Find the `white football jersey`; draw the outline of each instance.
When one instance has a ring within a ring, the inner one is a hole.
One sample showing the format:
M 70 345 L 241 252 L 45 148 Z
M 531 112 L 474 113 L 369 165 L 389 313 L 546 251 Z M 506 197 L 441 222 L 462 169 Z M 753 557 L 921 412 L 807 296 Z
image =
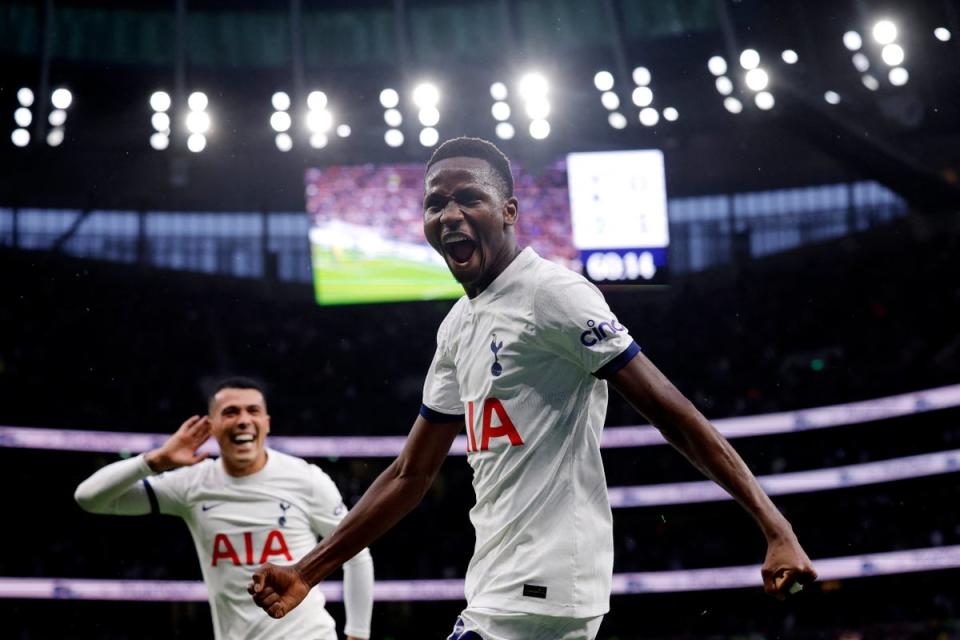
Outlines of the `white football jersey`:
M 542 258 L 528 247 L 476 298 L 461 297 L 438 329 L 438 347 L 425 382 L 422 414 L 433 422 L 463 416 L 467 424 L 468 460 L 473 469 L 476 503 L 469 515 L 476 531 L 475 551 L 466 576 L 466 596 L 470 607 L 580 618 L 601 615 L 608 612 L 613 560 L 612 519 L 599 444 L 607 406 L 607 385 L 603 379 L 626 364 L 640 350 L 623 325 L 619 324 L 599 291 L 580 275 Z
M 319 468 L 300 459 L 268 448 L 267 463 L 261 471 L 250 476 L 234 477 L 227 474 L 219 460 L 209 459 L 197 464 L 147 478 L 143 481 L 159 512 L 182 517 L 189 527 L 208 589 L 215 638 L 226 640 L 239 639 L 336 638 L 334 619 L 324 610 L 325 598 L 319 589 L 312 589 L 300 605 L 281 619 L 272 619 L 256 606 L 246 590 L 254 570 L 264 561 L 287 566 L 313 549 L 319 537 L 328 535 L 346 514 L 347 510 L 333 481 Z

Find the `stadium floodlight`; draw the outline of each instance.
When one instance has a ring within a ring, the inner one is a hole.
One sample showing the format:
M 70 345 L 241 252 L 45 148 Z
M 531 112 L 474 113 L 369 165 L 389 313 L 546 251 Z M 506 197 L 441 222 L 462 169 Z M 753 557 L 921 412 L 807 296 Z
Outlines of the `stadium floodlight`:
M 427 127 L 422 129 L 419 136 L 420 144 L 426 147 L 433 147 L 439 140 L 439 134 L 436 128 L 431 127 Z
M 717 91 L 722 95 L 730 95 L 733 91 L 734 87 L 732 82 L 727 76 L 721 76 L 717 78 L 715 83 Z
M 271 104 L 276 111 L 288 111 L 291 105 L 291 100 L 289 95 L 283 91 L 276 91 L 271 98 Z
M 424 107 L 419 110 L 418 117 L 421 124 L 425 127 L 435 127 L 438 123 L 440 119 L 440 111 L 435 107 Z
M 909 81 L 909 74 L 906 68 L 900 67 L 896 67 L 891 69 L 888 75 L 888 79 L 893 86 L 903 86 Z
M 385 88 L 380 92 L 379 99 L 382 106 L 386 109 L 394 109 L 399 103 L 399 94 L 395 89 L 389 88 Z
M 760 54 L 754 49 L 747 49 L 742 51 L 739 58 L 740 64 L 745 70 L 750 70 L 756 68 L 760 63 Z
M 642 125 L 649 127 L 655 126 L 660 121 L 660 115 L 658 111 L 650 106 L 641 110 L 639 114 L 639 120 Z
M 315 133 L 310 136 L 309 141 L 310 146 L 315 149 L 320 149 L 325 148 L 328 144 L 329 140 L 327 135 L 322 133 Z
M 154 132 L 150 138 L 150 144 L 153 149 L 158 150 L 165 150 L 169 145 L 169 138 L 167 134 L 159 132 Z
M 765 111 L 773 108 L 775 104 L 775 99 L 771 92 L 761 91 L 755 95 L 755 103 L 758 108 Z
M 861 78 L 862 82 L 866 88 L 872 91 L 877 91 L 879 88 L 879 82 L 876 77 L 870 74 L 863 74 Z
M 149 102 L 152 109 L 157 112 L 164 112 L 168 111 L 172 103 L 170 95 L 166 92 L 161 90 L 159 91 L 155 91 L 150 97 Z
M 155 112 L 151 118 L 152 127 L 158 132 L 169 132 L 171 123 L 169 115 L 164 112 Z
M 24 147 L 28 145 L 30 140 L 30 134 L 28 130 L 21 128 L 16 128 L 11 134 L 11 140 L 14 145 L 18 147 Z
M 56 109 L 65 110 L 71 105 L 73 97 L 71 92 L 67 89 L 62 87 L 55 89 L 51 95 L 51 102 Z
M 608 122 L 611 127 L 615 129 L 622 130 L 627 126 L 628 122 L 627 118 L 621 113 L 617 112 L 613 112 L 608 115 Z
M 438 104 L 440 97 L 438 88 L 433 83 L 424 82 L 415 87 L 413 93 L 413 99 L 414 103 L 418 108 L 423 109 L 427 107 L 434 107 Z
M 347 124 L 339 124 L 336 129 L 337 136 L 344 138 L 351 136 L 352 131 L 351 127 Z
M 609 71 L 601 70 L 594 75 L 594 84 L 597 89 L 602 92 L 610 91 L 614 85 L 614 77 Z
M 741 102 L 735 97 L 730 96 L 725 99 L 723 104 L 726 110 L 733 114 L 738 114 L 742 112 L 743 106 Z
M 678 110 L 673 107 L 667 107 L 663 109 L 662 114 L 665 120 L 672 122 L 678 121 L 679 115 Z
M 187 140 L 187 146 L 190 151 L 194 153 L 199 153 L 205 149 L 207 142 L 206 137 L 201 133 L 192 133 Z
M 306 123 L 309 130 L 314 133 L 326 133 L 333 127 L 333 117 L 332 113 L 325 109 L 309 110 L 306 117 Z
M 850 51 L 858 51 L 862 46 L 862 36 L 857 32 L 852 30 L 844 33 L 843 36 L 843 45 Z
M 291 137 L 289 134 L 281 132 L 275 136 L 275 143 L 277 148 L 282 152 L 289 152 L 293 146 L 293 142 Z
M 328 100 L 327 96 L 323 91 L 316 90 L 309 92 L 307 99 L 307 105 L 310 110 L 318 111 L 323 109 L 327 106 Z
M 632 100 L 635 105 L 639 107 L 647 107 L 652 103 L 654 98 L 652 90 L 648 87 L 636 87 L 632 93 Z
M 745 78 L 745 82 L 748 88 L 755 92 L 764 90 L 769 85 L 769 77 L 766 71 L 760 67 L 756 67 L 747 72 Z
M 273 130 L 277 132 L 285 132 L 289 130 L 292 124 L 292 120 L 289 114 L 285 111 L 275 111 L 270 118 L 270 124 Z
M 826 102 L 832 105 L 840 104 L 841 98 L 837 92 L 829 90 L 824 93 L 824 98 Z
M 948 42 L 951 38 L 951 34 L 950 30 L 944 27 L 939 27 L 934 30 L 934 35 L 936 39 L 942 42 Z
M 884 62 L 889 66 L 893 67 L 900 66 L 903 62 L 905 58 L 905 51 L 899 44 L 894 43 L 884 46 L 881 52 L 881 56 Z
M 403 133 L 398 129 L 392 129 L 394 128 L 386 130 L 384 137 L 385 142 L 388 146 L 396 148 L 401 146 L 404 141 Z
M 18 90 L 17 94 L 17 98 L 20 105 L 24 107 L 29 107 L 33 105 L 34 99 L 34 93 L 29 87 L 23 87 Z
M 875 41 L 881 45 L 887 45 L 892 43 L 897 39 L 898 31 L 897 27 L 892 21 L 884 19 L 879 21 L 874 24 L 872 32 Z
M 618 108 L 620 104 L 620 100 L 617 94 L 612 91 L 606 91 L 601 96 L 601 102 L 606 109 L 612 111 Z
M 551 109 L 549 100 L 544 96 L 537 96 L 527 101 L 525 109 L 528 117 L 534 120 L 544 120 L 549 116 Z
M 67 115 L 66 111 L 61 109 L 56 109 L 51 111 L 48 117 L 48 121 L 51 126 L 56 127 L 63 126 L 66 121 Z
M 651 72 L 645 67 L 639 66 L 634 69 L 632 73 L 632 79 L 637 86 L 648 86 L 652 80 Z
M 491 112 L 494 119 L 500 121 L 504 121 L 508 120 L 511 114 L 511 110 L 509 104 L 505 102 L 499 101 L 493 104 L 491 108 Z
M 490 96 L 496 101 L 505 101 L 508 96 L 508 89 L 505 83 L 497 81 L 491 84 L 490 89 Z
M 722 76 L 726 73 L 728 68 L 726 60 L 722 56 L 715 55 L 708 60 L 708 70 L 715 76 Z
M 496 125 L 495 132 L 499 139 L 508 140 L 513 138 L 515 134 L 515 130 L 512 124 L 508 122 L 501 122 Z
M 206 94 L 200 91 L 195 91 L 188 96 L 188 107 L 191 111 L 198 112 L 204 111 L 207 107 L 209 102 Z
M 858 52 L 853 55 L 852 60 L 854 66 L 859 72 L 864 73 L 869 70 L 870 66 L 870 62 L 868 57 L 861 52 Z
M 18 107 L 14 113 L 14 120 L 19 127 L 25 128 L 29 126 L 33 119 L 32 112 L 27 107 Z
M 530 101 L 537 98 L 541 98 L 547 95 L 549 89 L 549 85 L 546 79 L 542 74 L 535 72 L 530 72 L 521 77 L 518 84 L 518 89 L 521 97 L 526 101 Z
M 192 134 L 204 134 L 210 129 L 211 121 L 209 114 L 204 111 L 192 111 L 187 115 L 185 123 L 188 130 Z
M 544 119 L 535 119 L 530 123 L 529 132 L 533 139 L 542 140 L 548 137 L 550 132 L 550 125 L 548 121 Z
M 788 64 L 795 64 L 799 61 L 799 57 L 796 51 L 791 49 L 786 49 L 781 53 L 781 57 L 784 62 Z
M 394 128 L 398 127 L 402 124 L 403 118 L 401 112 L 396 109 L 391 108 L 384 112 L 384 122 L 390 127 Z

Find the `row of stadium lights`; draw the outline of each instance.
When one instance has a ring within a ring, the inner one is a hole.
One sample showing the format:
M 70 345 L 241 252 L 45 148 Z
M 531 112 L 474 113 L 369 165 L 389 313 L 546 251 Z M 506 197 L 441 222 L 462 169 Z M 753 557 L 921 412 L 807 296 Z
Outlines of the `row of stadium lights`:
M 54 90 L 50 95 L 51 109 L 47 117 L 47 119 L 51 127 L 46 136 L 47 144 L 52 147 L 58 146 L 63 142 L 65 135 L 65 125 L 67 118 L 67 112 L 73 101 L 72 93 L 68 89 L 60 87 Z M 14 119 L 16 126 L 11 135 L 11 142 L 18 147 L 25 147 L 30 143 L 31 135 L 28 128 L 34 122 L 34 115 L 31 108 L 35 106 L 35 98 L 34 93 L 29 87 L 21 87 L 17 93 L 18 105 L 14 112 Z
M 898 35 L 898 29 L 892 21 L 882 20 L 874 24 L 872 34 L 874 41 L 881 47 L 880 56 L 883 62 L 890 68 L 887 74 L 887 79 L 892 86 L 903 86 L 909 81 L 909 73 L 903 65 L 906 55 L 904 48 L 896 42 Z M 854 66 L 861 75 L 861 80 L 866 88 L 872 91 L 877 91 L 880 86 L 880 82 L 875 75 L 869 73 L 871 61 L 863 49 L 863 38 L 857 31 L 848 31 L 843 36 L 844 46 L 853 53 L 851 60 Z M 942 42 L 949 41 L 951 34 L 946 28 L 940 27 L 934 31 L 935 37 Z
M 651 87 L 652 79 L 652 74 L 646 67 L 640 66 L 634 69 L 631 75 L 634 85 L 631 95 L 631 100 L 635 106 L 639 108 L 638 117 L 639 121 L 643 126 L 650 127 L 656 126 L 660 122 L 661 114 L 657 109 L 651 106 L 654 101 L 654 94 Z M 601 94 L 601 104 L 609 111 L 608 118 L 608 124 L 615 129 L 624 129 L 628 124 L 628 118 L 619 111 L 621 104 L 619 96 L 614 90 L 615 80 L 613 74 L 605 70 L 601 70 L 594 75 L 594 86 Z M 667 106 L 662 111 L 662 119 L 673 122 L 679 118 L 679 113 L 676 108 Z
M 753 92 L 754 102 L 758 108 L 765 111 L 772 109 L 775 105 L 775 98 L 768 88 L 770 80 L 768 72 L 760 64 L 761 60 L 758 52 L 753 49 L 745 49 L 739 56 L 740 67 L 745 71 L 744 82 L 748 89 Z M 718 55 L 710 58 L 707 65 L 710 72 L 716 77 L 715 84 L 718 93 L 724 97 L 724 108 L 732 114 L 738 114 L 743 111 L 744 105 L 738 98 L 732 95 L 734 91 L 734 84 L 728 75 L 728 63 L 723 57 Z M 789 49 L 782 52 L 781 59 L 788 64 L 795 64 L 800 58 L 795 51 Z

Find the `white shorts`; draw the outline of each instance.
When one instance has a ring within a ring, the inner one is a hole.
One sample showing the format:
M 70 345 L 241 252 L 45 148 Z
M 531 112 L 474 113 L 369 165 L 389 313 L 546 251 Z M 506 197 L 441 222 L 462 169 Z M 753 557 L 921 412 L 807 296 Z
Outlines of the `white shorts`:
M 463 611 L 449 640 L 469 639 L 478 636 L 483 640 L 595 640 L 604 616 L 588 618 L 570 618 L 469 607 Z

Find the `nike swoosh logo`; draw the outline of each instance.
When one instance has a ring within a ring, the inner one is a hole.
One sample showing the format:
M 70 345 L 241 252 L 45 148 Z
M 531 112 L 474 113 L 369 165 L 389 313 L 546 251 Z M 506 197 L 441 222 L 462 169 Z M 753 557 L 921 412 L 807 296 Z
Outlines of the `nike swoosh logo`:
M 214 503 L 216 504 L 208 505 L 202 505 L 202 511 L 205 512 L 209 510 L 222 505 L 224 503 Z

